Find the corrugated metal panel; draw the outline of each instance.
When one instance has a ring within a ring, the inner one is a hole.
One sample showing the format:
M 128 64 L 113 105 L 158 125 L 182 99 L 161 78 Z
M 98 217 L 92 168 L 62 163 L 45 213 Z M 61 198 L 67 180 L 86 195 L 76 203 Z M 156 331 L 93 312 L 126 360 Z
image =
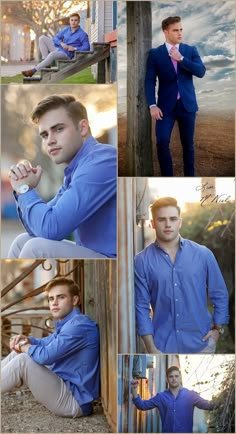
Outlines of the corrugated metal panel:
M 117 309 L 116 260 L 104 260 L 90 261 L 84 261 L 84 303 L 85 313 L 98 322 L 100 333 L 100 345 L 101 367 L 101 398 L 105 414 L 113 430 L 117 431 L 116 423 L 117 421 L 117 394 L 116 369 L 117 337 L 116 332 L 117 326 L 116 322 L 117 316 Z

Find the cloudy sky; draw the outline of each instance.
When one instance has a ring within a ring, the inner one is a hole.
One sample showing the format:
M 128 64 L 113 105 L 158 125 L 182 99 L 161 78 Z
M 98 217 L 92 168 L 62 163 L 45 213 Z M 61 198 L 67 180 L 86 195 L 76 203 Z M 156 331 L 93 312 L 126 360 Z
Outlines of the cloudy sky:
M 234 82 L 235 66 L 235 0 L 204 0 L 199 1 L 193 0 L 171 0 L 169 1 L 152 1 L 152 27 L 153 37 L 152 46 L 155 47 L 163 43 L 164 39 L 161 29 L 161 21 L 165 18 L 171 15 L 179 15 L 182 17 L 183 31 L 183 42 L 188 44 L 197 46 L 198 50 L 207 69 L 206 76 L 202 79 L 194 79 L 200 109 L 211 112 L 215 110 L 234 110 L 235 102 L 234 98 L 235 92 Z M 118 17 L 119 41 L 119 47 L 118 51 L 119 59 L 118 65 L 119 71 L 119 92 L 120 112 L 125 109 L 125 92 L 126 85 L 125 81 L 126 71 L 126 19 L 125 2 L 119 2 Z

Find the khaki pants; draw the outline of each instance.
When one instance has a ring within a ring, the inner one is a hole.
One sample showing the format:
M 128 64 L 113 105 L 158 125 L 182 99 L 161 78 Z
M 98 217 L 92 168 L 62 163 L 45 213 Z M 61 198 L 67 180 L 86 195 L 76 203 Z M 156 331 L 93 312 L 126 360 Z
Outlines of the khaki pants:
M 39 70 L 48 66 L 52 64 L 54 60 L 61 60 L 65 59 L 68 60 L 70 59 L 65 52 L 59 50 L 55 47 L 52 39 L 44 35 L 42 35 L 39 39 L 39 46 L 42 56 L 43 60 L 37 65 L 35 67 L 36 70 Z
M 89 258 L 93 259 L 98 258 L 108 258 L 101 254 L 82 246 L 77 245 L 73 242 L 68 240 L 58 241 L 51 240 L 39 237 L 31 237 L 26 233 L 18 235 L 11 245 L 8 255 L 9 258 L 80 258 L 82 259 Z
M 13 351 L 1 362 L 1 392 L 4 393 L 11 391 L 15 387 L 19 387 L 23 384 L 27 385 L 35 398 L 51 412 L 58 416 L 73 417 L 73 418 L 83 416 L 82 411 L 78 403 L 62 379 L 46 367 L 35 362 L 31 358 L 28 354 L 24 353 L 19 354 Z

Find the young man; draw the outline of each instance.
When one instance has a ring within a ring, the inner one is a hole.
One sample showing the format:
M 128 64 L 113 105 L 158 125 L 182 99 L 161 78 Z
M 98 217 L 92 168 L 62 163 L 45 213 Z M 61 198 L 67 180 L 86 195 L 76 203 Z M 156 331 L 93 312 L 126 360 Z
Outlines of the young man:
M 47 337 L 40 339 L 30 336 L 18 335 L 10 339 L 10 347 L 13 351 L 1 362 L 1 389 L 2 393 L 10 392 L 14 387 L 19 387 L 23 384 L 27 385 L 34 397 L 50 411 L 58 416 L 77 417 L 89 415 L 92 411 L 92 401 L 98 397 L 99 393 L 99 334 L 97 324 L 81 313 L 77 306 L 79 301 L 79 287 L 70 279 L 59 277 L 49 282 L 45 289 L 48 296 L 49 307 L 52 315 L 56 322 L 56 331 Z
M 80 23 L 80 16 L 77 12 L 70 15 L 69 20 L 70 25 L 62 30 L 52 38 L 42 35 L 39 39 L 39 46 L 42 57 L 42 61 L 32 69 L 21 72 L 26 77 L 32 77 L 35 73 L 41 69 L 46 67 L 52 64 L 54 60 L 73 59 L 75 51 L 86 51 L 90 49 L 90 46 L 87 33 L 84 32 L 79 25 Z
M 64 183 L 55 197 L 48 204 L 43 201 L 35 189 L 40 181 L 42 170 L 41 166 L 32 167 L 29 161 L 23 161 L 11 167 L 9 175 L 21 220 L 27 232 L 18 236 L 10 248 L 9 257 L 18 258 L 33 258 L 38 257 L 61 258 L 103 258 L 116 256 L 116 150 L 113 146 L 100 144 L 92 137 L 85 107 L 71 95 L 52 95 L 39 102 L 32 114 L 32 120 L 38 127 L 43 146 L 49 157 L 56 164 L 66 163 Z M 61 240 L 75 231 L 76 243 Z
M 205 68 L 201 60 L 196 48 L 182 43 L 182 26 L 180 17 L 176 16 L 166 18 L 162 23 L 162 29 L 164 33 L 166 41 L 164 44 L 150 51 L 147 62 L 145 83 L 147 100 L 150 110 L 151 117 L 156 119 L 156 134 L 158 158 L 162 176 L 173 176 L 172 160 L 169 148 L 171 133 L 175 122 L 177 119 L 183 151 L 184 169 L 184 176 L 194 176 L 194 132 L 196 112 L 198 109 L 193 82 L 193 75 L 202 78 L 205 73 Z M 155 90 L 157 77 L 158 79 L 158 97 L 156 103 L 156 97 Z
M 156 233 L 156 241 L 137 254 L 135 260 L 135 276 L 136 316 L 138 333 L 142 338 L 148 353 L 196 353 L 200 352 L 213 353 L 220 334 L 224 332 L 222 325 L 227 324 L 229 319 L 228 310 L 228 292 L 219 267 L 212 252 L 206 247 L 182 238 L 179 233 L 182 223 L 180 212 L 176 199 L 169 197 L 164 197 L 155 201 L 151 206 L 152 216 L 152 225 Z M 213 315 L 208 310 L 208 296 L 213 306 Z M 153 318 L 150 317 L 150 305 L 153 311 Z
M 144 411 L 155 408 L 158 408 L 162 423 L 162 432 L 175 433 L 189 433 L 193 432 L 193 415 L 195 406 L 204 410 L 212 410 L 216 408 L 218 404 L 214 404 L 200 397 L 197 392 L 188 390 L 188 389 L 181 386 L 181 376 L 180 369 L 176 366 L 170 366 L 166 372 L 166 380 L 168 385 L 168 389 L 162 392 L 156 394 L 153 398 L 146 400 L 142 400 L 140 396 L 137 393 L 138 381 L 133 381 L 131 385 L 131 390 L 133 397 L 133 402 L 137 408 Z

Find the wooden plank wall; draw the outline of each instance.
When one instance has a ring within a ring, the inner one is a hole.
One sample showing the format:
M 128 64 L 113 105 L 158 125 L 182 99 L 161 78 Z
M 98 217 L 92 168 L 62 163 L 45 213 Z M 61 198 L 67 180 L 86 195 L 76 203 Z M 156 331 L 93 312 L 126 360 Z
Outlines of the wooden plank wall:
M 98 323 L 100 332 L 101 377 L 101 397 L 104 410 L 106 417 L 114 432 L 117 431 L 117 372 L 116 364 L 117 346 L 117 305 L 116 260 L 100 260 L 94 261 L 84 260 L 84 312 Z

